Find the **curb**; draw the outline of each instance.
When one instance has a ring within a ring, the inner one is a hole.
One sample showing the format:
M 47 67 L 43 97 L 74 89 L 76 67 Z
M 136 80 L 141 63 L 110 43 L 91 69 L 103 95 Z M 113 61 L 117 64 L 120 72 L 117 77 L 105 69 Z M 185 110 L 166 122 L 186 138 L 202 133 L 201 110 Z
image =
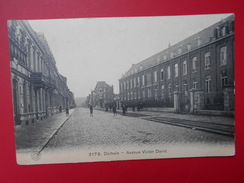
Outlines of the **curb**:
M 234 134 L 233 133 L 221 130 L 211 129 L 212 128 L 202 127 L 194 126 L 183 124 L 179 124 L 166 121 L 157 121 L 148 119 L 144 119 L 146 120 L 154 122 L 167 124 L 170 125 L 178 126 L 192 129 L 193 130 L 198 130 L 205 131 L 211 133 L 219 134 L 229 136 L 234 137 Z
M 44 144 L 45 145 L 40 145 L 42 146 L 38 148 L 37 153 L 38 154 L 42 153 L 41 152 L 47 145 L 50 141 L 58 132 L 65 123 L 70 117 L 74 111 L 76 109 L 72 110 L 72 112 L 68 115 L 70 116 L 66 116 L 68 117 L 64 120 L 65 121 L 61 123 L 61 125 L 56 129 L 58 130 L 56 130 L 50 135 L 48 139 Z

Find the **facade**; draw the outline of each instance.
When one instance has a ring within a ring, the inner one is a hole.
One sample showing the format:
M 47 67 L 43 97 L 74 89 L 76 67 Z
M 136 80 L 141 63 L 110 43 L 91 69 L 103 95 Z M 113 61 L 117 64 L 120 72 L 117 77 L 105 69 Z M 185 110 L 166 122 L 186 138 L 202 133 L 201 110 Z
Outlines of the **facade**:
M 17 125 L 22 123 L 27 124 L 35 122 L 36 120 L 40 120 L 63 110 L 75 107 L 74 96 L 67 86 L 67 78 L 61 75 L 58 71 L 55 60 L 47 42 L 43 34 L 39 34 L 33 31 L 31 27 L 27 21 L 22 21 L 14 20 L 8 22 L 9 36 L 10 57 L 11 69 L 14 116 L 15 124 Z
M 205 29 L 154 55 L 144 60 L 137 64 L 133 64 L 131 68 L 125 73 L 119 81 L 121 103 L 129 106 L 141 104 L 145 107 L 176 107 L 176 99 L 179 110 L 183 112 L 189 112 L 195 108 L 213 110 L 234 110 L 234 16 L 231 16 Z
M 114 97 L 113 84 L 112 86 L 108 85 L 105 81 L 98 81 L 95 87 L 95 88 L 88 97 L 87 100 L 88 102 L 89 100 L 89 104 L 91 104 L 95 107 L 97 107 L 102 108 L 106 106 L 110 106 L 113 105 L 114 101 Z

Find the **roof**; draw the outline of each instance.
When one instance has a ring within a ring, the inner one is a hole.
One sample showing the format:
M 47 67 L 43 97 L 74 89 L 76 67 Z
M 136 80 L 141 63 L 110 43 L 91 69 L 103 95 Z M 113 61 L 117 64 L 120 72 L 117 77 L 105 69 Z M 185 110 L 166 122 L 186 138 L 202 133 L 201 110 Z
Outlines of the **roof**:
M 132 67 L 123 75 L 121 79 L 126 77 L 132 75 L 137 72 L 142 71 L 154 66 L 167 61 L 173 58 L 186 53 L 187 51 L 188 53 L 188 45 L 190 45 L 191 49 L 192 50 L 205 45 L 209 44 L 209 43 L 214 41 L 214 30 L 219 26 L 222 24 L 226 24 L 234 20 L 234 16 L 232 15 L 212 25 L 193 35 L 179 42 L 174 45 L 170 46 L 166 49 L 142 61 L 136 64 L 132 64 Z M 200 41 L 200 45 L 198 45 L 198 41 Z M 181 52 L 178 51 L 181 50 Z

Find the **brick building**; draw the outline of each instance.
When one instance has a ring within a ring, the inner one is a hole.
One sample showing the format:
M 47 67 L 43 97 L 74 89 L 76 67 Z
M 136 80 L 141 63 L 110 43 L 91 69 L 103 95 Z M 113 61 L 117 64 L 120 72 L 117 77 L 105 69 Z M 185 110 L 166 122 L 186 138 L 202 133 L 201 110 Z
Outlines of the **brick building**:
M 102 108 L 106 106 L 110 106 L 113 105 L 114 101 L 114 97 L 113 84 L 112 86 L 108 85 L 105 81 L 98 81 L 95 87 L 95 88 L 87 98 L 87 104 L 91 104 L 95 107 L 97 107 Z
M 58 71 L 55 60 L 47 42 L 43 34 L 37 33 L 33 30 L 27 21 L 12 20 L 8 22 L 10 56 L 12 83 L 13 106 L 14 110 L 14 120 L 16 125 L 23 123 L 27 124 L 35 122 L 38 119 L 42 119 L 71 107 L 75 107 L 74 96 L 67 86 L 67 78 L 61 75 Z
M 119 80 L 120 93 L 121 103 L 130 106 L 142 103 L 144 107 L 175 107 L 176 99 L 178 102 L 178 107 L 181 112 L 190 112 L 193 108 L 213 110 L 234 110 L 234 16 L 232 15 L 199 32 L 156 54 L 132 66 Z

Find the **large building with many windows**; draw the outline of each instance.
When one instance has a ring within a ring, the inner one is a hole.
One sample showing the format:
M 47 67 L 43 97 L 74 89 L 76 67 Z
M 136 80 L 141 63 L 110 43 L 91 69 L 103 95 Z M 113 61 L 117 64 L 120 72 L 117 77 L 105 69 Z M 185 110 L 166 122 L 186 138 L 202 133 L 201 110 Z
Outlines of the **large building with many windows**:
M 183 112 L 188 112 L 196 106 L 200 109 L 215 110 L 234 110 L 234 16 L 232 15 L 193 35 L 162 51 L 132 66 L 119 80 L 121 103 L 130 106 L 142 103 L 144 107 L 175 107 L 176 99 L 179 104 L 179 110 Z
M 35 122 L 36 120 L 40 120 L 54 114 L 75 106 L 74 95 L 69 89 L 67 85 L 67 78 L 61 75 L 58 71 L 55 60 L 47 42 L 43 34 L 37 33 L 33 30 L 27 21 L 22 21 L 14 20 L 8 22 L 10 55 L 12 82 L 13 103 L 15 124 L 27 124 Z

